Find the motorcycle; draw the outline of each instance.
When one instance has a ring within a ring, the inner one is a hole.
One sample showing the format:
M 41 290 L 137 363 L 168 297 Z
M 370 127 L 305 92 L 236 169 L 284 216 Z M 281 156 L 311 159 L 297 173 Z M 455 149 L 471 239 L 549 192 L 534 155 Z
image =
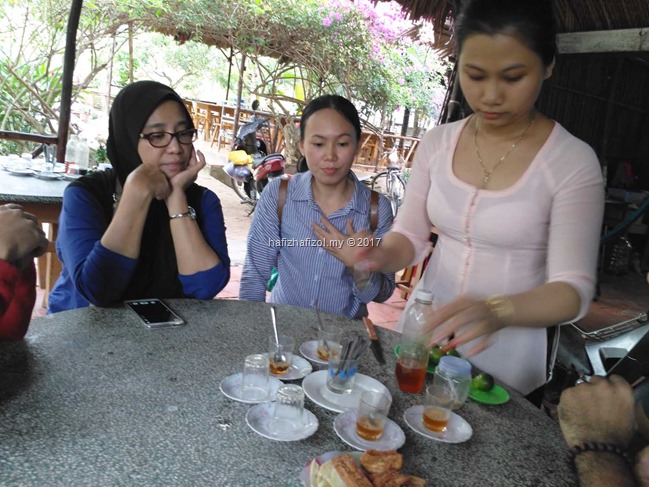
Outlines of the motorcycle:
M 289 177 L 285 172 L 285 157 L 279 153 L 267 154 L 267 146 L 265 141 L 257 135 L 261 128 L 269 122 L 267 118 L 253 116 L 250 121 L 242 125 L 233 144 L 233 149 L 228 155 L 228 164 L 225 165 L 224 170 L 231 179 L 230 183 L 233 189 L 242 200 L 242 203 L 251 204 L 250 215 L 253 211 L 261 193 L 270 180 L 280 177 L 285 178 Z M 252 110 L 256 109 L 254 102 Z

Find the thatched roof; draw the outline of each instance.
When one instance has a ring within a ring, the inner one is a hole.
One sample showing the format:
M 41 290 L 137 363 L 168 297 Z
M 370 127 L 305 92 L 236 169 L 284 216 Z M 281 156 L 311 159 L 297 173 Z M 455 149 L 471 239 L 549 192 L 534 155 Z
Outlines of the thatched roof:
M 649 2 L 645 0 L 554 0 L 556 16 L 559 23 L 558 28 L 559 32 L 575 32 L 632 28 L 649 26 Z M 412 18 L 417 19 L 423 18 L 434 22 L 438 32 L 442 32 L 446 20 L 454 17 L 454 13 L 461 0 L 395 0 L 409 12 Z

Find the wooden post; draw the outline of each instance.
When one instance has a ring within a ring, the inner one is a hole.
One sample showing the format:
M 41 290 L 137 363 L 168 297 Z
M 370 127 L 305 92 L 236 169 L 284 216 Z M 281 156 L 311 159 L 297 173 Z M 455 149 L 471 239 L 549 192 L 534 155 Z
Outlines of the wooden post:
M 107 114 L 108 112 L 109 114 L 111 106 L 111 102 L 113 71 L 113 61 L 115 56 L 116 38 L 116 31 L 113 35 L 113 41 L 111 49 L 111 58 L 109 66 L 108 85 L 106 105 Z
M 66 39 L 66 44 L 63 67 L 59 124 L 58 128 L 57 141 L 56 161 L 62 163 L 65 158 L 65 152 L 68 136 L 70 120 L 71 103 L 73 76 L 75 64 L 76 50 L 76 38 L 83 1 L 84 0 L 72 0 L 67 28 Z
M 133 58 L 134 54 L 133 41 L 133 29 L 132 22 L 129 22 L 128 30 L 129 38 L 129 83 L 133 83 L 134 80 L 133 75 Z

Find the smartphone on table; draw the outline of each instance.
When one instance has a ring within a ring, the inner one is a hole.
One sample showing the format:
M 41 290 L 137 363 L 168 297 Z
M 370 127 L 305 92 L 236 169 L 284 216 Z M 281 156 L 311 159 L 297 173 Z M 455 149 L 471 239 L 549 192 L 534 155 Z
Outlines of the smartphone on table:
M 159 299 L 153 298 L 151 299 L 129 300 L 124 303 L 132 310 L 133 310 L 143 324 L 151 329 L 157 328 L 174 327 L 181 326 L 185 324 L 184 320 L 180 317 L 164 303 Z

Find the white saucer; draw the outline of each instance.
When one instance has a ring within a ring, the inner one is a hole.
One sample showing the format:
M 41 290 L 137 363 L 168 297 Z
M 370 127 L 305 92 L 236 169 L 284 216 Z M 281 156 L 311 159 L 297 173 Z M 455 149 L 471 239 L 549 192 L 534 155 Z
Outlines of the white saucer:
M 374 391 L 383 392 L 391 398 L 391 394 L 385 386 L 377 380 L 364 374 L 357 373 L 353 389 L 351 393 L 347 394 L 338 394 L 330 392 L 326 385 L 326 379 L 328 374 L 328 370 L 321 370 L 313 373 L 306 377 L 302 384 L 306 396 L 312 401 L 324 408 L 332 411 L 341 413 L 350 410 L 356 410 L 359 402 L 360 396 L 363 391 Z
M 356 432 L 356 427 L 357 411 L 351 410 L 337 416 L 334 422 L 334 430 L 339 437 L 347 444 L 359 450 L 363 451 L 371 449 L 384 451 L 399 449 L 405 442 L 405 435 L 402 429 L 394 422 L 388 418 L 386 420 L 384 431 L 380 439 L 376 441 L 368 441 L 360 438 Z
M 328 364 L 328 361 L 323 360 L 317 356 L 317 350 L 318 340 L 311 340 L 313 341 L 308 341 L 301 344 L 299 348 L 300 353 L 309 360 L 316 363 L 321 364 Z
M 417 405 L 407 409 L 404 414 L 404 419 L 410 428 L 421 435 L 434 440 L 447 443 L 460 443 L 466 441 L 472 437 L 472 428 L 467 421 L 457 414 L 452 412 L 446 432 L 440 433 L 436 433 L 424 427 L 422 418 L 424 409 L 424 405 Z
M 306 360 L 294 354 L 292 360 L 290 367 L 285 374 L 276 374 L 270 373 L 271 377 L 277 378 L 281 380 L 296 380 L 301 379 L 305 377 L 311 373 L 313 369 L 310 363 Z M 268 356 L 268 353 L 263 354 Z
M 266 438 L 277 441 L 298 441 L 307 438 L 312 435 L 317 431 L 319 424 L 315 415 L 304 408 L 304 417 L 305 425 L 301 430 L 289 435 L 276 433 L 271 428 L 271 421 L 275 405 L 274 403 L 262 403 L 254 406 L 249 409 L 246 415 L 246 422 L 251 429 L 260 435 Z
M 69 180 L 72 181 L 76 180 L 82 177 L 82 175 L 78 174 L 71 174 L 66 173 L 62 174 L 63 179 Z
M 36 178 L 44 180 L 59 180 L 60 178 L 60 174 L 55 173 L 51 172 L 34 172 L 33 174 Z
M 225 396 L 233 400 L 251 404 L 273 401 L 275 398 L 276 393 L 278 389 L 283 383 L 274 377 L 269 377 L 269 396 L 260 400 L 252 400 L 242 397 L 241 385 L 242 381 L 242 373 L 238 373 L 227 377 L 221 381 L 219 388 Z
M 7 172 L 15 176 L 30 176 L 34 174 L 34 171 L 30 169 L 11 169 Z

